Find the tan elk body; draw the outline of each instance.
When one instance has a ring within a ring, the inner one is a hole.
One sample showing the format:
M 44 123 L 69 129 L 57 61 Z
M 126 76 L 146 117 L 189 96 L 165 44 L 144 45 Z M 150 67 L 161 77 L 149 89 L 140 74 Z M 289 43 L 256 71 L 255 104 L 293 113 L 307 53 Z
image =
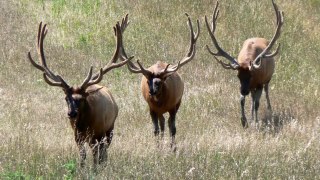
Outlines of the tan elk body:
M 207 45 L 207 48 L 211 55 L 212 54 L 217 61 L 219 63 L 226 69 L 231 69 L 239 71 L 237 75 L 240 81 L 240 91 L 241 95 L 240 99 L 241 109 L 241 122 L 243 127 L 248 127 L 248 125 L 244 110 L 245 101 L 245 97 L 251 92 L 252 102 L 251 110 L 252 112 L 252 119 L 255 119 L 256 124 L 258 124 L 258 111 L 260 98 L 262 93 L 262 89 L 264 88 L 266 95 L 268 109 L 271 111 L 271 106 L 269 96 L 269 83 L 271 79 L 274 72 L 275 65 L 274 56 L 278 55 L 279 45 L 274 53 L 269 52 L 273 46 L 280 35 L 281 26 L 283 25 L 283 13 L 279 11 L 277 6 L 273 0 L 272 3 L 276 14 L 277 22 L 277 27 L 274 35 L 270 43 L 267 39 L 258 37 L 247 39 L 244 43 L 240 52 L 237 59 L 234 58 L 226 52 L 220 47 L 216 38 L 214 34 L 216 27 L 216 23 L 219 13 L 218 7 L 219 3 L 218 0 L 213 13 L 211 27 L 210 26 L 206 16 L 205 19 L 207 28 L 212 41 L 217 50 L 216 53 L 211 51 Z M 218 59 L 219 55 L 223 57 L 230 61 L 230 63 L 225 63 Z
M 142 77 L 141 84 L 142 93 L 144 98 L 148 104 L 150 109 L 151 109 L 159 115 L 161 115 L 165 113 L 170 111 L 174 111 L 179 106 L 184 90 L 184 84 L 180 76 L 176 71 L 175 73 L 174 73 L 168 77 L 166 79 L 163 83 L 161 91 L 161 92 L 158 94 L 162 96 L 150 96 L 148 83 L 148 79 L 144 76 Z M 152 72 L 156 75 L 161 73 L 160 72 L 164 70 L 168 64 L 158 61 L 157 63 L 148 68 L 148 71 Z
M 41 22 L 38 29 L 37 49 L 40 61 L 38 65 L 32 58 L 30 52 L 28 54 L 28 58 L 32 65 L 43 73 L 44 80 L 50 85 L 62 88 L 66 96 L 65 100 L 66 100 L 68 107 L 68 116 L 72 127 L 74 131 L 74 137 L 80 152 L 81 166 L 83 166 L 86 155 L 86 151 L 84 145 L 87 141 L 93 152 L 94 160 L 94 165 L 103 161 L 106 157 L 106 150 L 110 144 L 113 136 L 114 123 L 118 114 L 118 107 L 110 91 L 105 87 L 97 84 L 102 80 L 103 75 L 112 69 L 120 67 L 127 63 L 132 57 L 129 58 L 119 63 L 115 63 L 120 56 L 122 56 L 120 49 L 123 49 L 122 44 L 122 36 L 119 23 L 118 22 L 114 28 L 117 42 L 115 53 L 109 63 L 97 73 L 93 75 L 92 72 L 93 68 L 91 67 L 87 76 L 83 82 L 79 87 L 72 87 L 60 76 L 53 73 L 47 66 L 47 65 L 44 53 L 43 44 L 44 39 L 47 33 L 46 24 L 43 27 Z

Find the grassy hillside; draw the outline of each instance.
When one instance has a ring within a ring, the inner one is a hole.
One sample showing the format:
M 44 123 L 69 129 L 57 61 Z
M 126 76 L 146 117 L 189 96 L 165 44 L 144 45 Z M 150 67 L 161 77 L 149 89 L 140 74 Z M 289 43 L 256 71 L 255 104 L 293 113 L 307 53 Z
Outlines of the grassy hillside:
M 268 119 L 272 122 L 264 128 L 258 130 L 251 126 L 245 130 L 240 125 L 239 82 L 234 71 L 226 70 L 219 66 L 205 48 L 206 44 L 212 45 L 204 23 L 204 15 L 211 15 L 215 1 L 203 0 L 199 1 L 187 0 L 167 1 L 151 0 L 132 1 L 72 0 L 14 0 L 0 2 L 0 167 L 0 179 L 179 179 L 319 179 L 320 163 L 320 112 L 320 68 L 319 61 L 320 39 L 320 0 L 306 0 L 276 1 L 285 14 L 285 22 L 280 39 L 281 50 L 276 60 L 276 69 L 270 87 L 270 96 L 273 109 L 272 117 L 267 118 L 264 93 L 261 101 L 259 116 L 262 120 Z M 123 36 L 127 53 L 133 55 L 147 66 L 161 60 L 170 63 L 175 63 L 185 55 L 189 41 L 189 31 L 185 12 L 189 13 L 195 26 L 197 17 L 201 22 L 201 31 L 197 46 L 197 53 L 195 59 L 183 67 L 179 71 L 185 83 L 185 91 L 181 107 L 177 115 L 177 134 L 176 139 L 178 148 L 176 153 L 170 152 L 168 127 L 161 148 L 157 148 L 153 135 L 153 128 L 147 106 L 140 93 L 140 75 L 130 73 L 125 67 L 117 69 L 107 74 L 101 84 L 107 86 L 113 94 L 120 109 L 119 116 L 116 121 L 114 138 L 109 151 L 108 163 L 96 175 L 91 171 L 92 159 L 90 151 L 86 167 L 82 169 L 77 166 L 78 152 L 67 116 L 67 107 L 61 89 L 48 86 L 44 81 L 40 72 L 31 66 L 27 59 L 28 50 L 36 57 L 35 43 L 39 21 L 47 22 L 49 31 L 45 41 L 45 49 L 48 65 L 53 71 L 59 73 L 71 84 L 81 84 L 91 64 L 97 70 L 111 58 L 115 44 L 112 27 L 128 12 L 130 24 Z M 216 33 L 222 47 L 234 56 L 239 52 L 244 40 L 251 37 L 264 37 L 271 40 L 275 26 L 275 19 L 271 0 L 236 0 L 230 1 L 220 0 L 220 16 Z M 246 100 L 247 117 L 250 117 L 250 97 Z

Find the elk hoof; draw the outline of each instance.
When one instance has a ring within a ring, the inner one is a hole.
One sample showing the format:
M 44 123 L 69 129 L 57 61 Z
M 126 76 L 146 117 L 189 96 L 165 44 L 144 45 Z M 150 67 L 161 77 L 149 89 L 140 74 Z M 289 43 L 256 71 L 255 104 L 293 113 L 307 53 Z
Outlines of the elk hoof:
M 170 146 L 173 153 L 176 153 L 177 149 L 177 147 L 175 143 L 171 143 L 171 145 Z
M 241 123 L 243 127 L 244 128 L 248 128 L 248 123 L 246 118 L 245 117 L 241 117 Z

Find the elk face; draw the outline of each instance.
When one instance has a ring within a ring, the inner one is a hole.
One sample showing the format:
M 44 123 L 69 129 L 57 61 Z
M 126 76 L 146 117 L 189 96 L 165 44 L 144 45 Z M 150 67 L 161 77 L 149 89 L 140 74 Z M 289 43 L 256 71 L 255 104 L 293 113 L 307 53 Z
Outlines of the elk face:
M 149 89 L 149 95 L 152 96 L 159 96 L 161 93 L 164 86 L 164 83 L 167 77 L 174 73 L 168 73 L 164 74 L 164 73 L 157 74 L 153 73 L 149 73 L 146 77 Z
M 148 79 L 149 91 L 149 95 L 152 96 L 156 96 L 160 94 L 163 84 L 163 83 L 162 79 L 161 79 L 157 77 L 150 77 L 152 78 Z
M 75 119 L 78 117 L 79 113 L 86 103 L 86 99 L 87 95 L 84 90 L 72 88 L 71 88 L 64 90 L 64 91 L 66 95 L 65 99 L 67 103 L 68 109 L 68 115 L 69 119 Z
M 250 90 L 249 88 L 250 88 L 251 72 L 249 69 L 250 68 L 239 68 L 238 71 L 237 77 L 239 78 L 240 82 L 240 91 L 241 95 L 245 96 L 249 94 Z

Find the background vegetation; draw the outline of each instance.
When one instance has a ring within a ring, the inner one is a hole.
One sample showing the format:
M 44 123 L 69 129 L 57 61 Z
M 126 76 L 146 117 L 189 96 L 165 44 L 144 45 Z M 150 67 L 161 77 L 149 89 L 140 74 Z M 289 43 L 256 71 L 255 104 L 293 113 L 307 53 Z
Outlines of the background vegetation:
M 320 0 L 294 0 L 286 1 L 276 0 L 279 6 L 285 13 L 285 22 L 280 40 L 282 47 L 276 63 L 276 70 L 272 80 L 270 93 L 273 110 L 273 116 L 268 118 L 266 114 L 265 97 L 261 98 L 260 116 L 262 120 L 269 119 L 270 123 L 262 129 L 251 128 L 244 130 L 240 125 L 239 83 L 235 72 L 225 70 L 218 65 L 205 49 L 205 45 L 211 43 L 204 25 L 204 15 L 211 15 L 215 1 L 207 0 L 196 1 L 190 0 L 163 1 L 155 0 L 126 1 L 80 0 L 16 0 L 0 2 L 0 162 L 0 179 L 171 179 L 319 179 L 320 163 L 320 112 L 319 84 L 320 80 L 319 51 L 320 47 Z M 194 23 L 198 17 L 201 22 L 201 32 L 197 46 L 196 58 L 178 71 L 185 82 L 185 92 L 182 104 L 177 116 L 177 141 L 178 149 L 176 153 L 170 152 L 168 127 L 161 148 L 157 148 L 154 140 L 152 125 L 147 106 L 140 93 L 140 75 L 132 74 L 124 67 L 113 71 L 106 75 L 102 83 L 112 91 L 120 108 L 119 116 L 116 122 L 114 139 L 110 148 L 107 165 L 96 174 L 92 173 L 92 156 L 87 161 L 87 166 L 82 169 L 77 166 L 78 150 L 73 138 L 73 133 L 66 116 L 67 109 L 61 89 L 48 86 L 44 81 L 41 74 L 27 62 L 27 53 L 30 49 L 36 57 L 35 44 L 38 24 L 41 20 L 48 24 L 49 31 L 45 43 L 45 51 L 50 68 L 61 75 L 72 84 L 80 84 L 92 64 L 97 69 L 105 64 L 112 55 L 115 45 L 112 26 L 128 12 L 131 23 L 124 34 L 127 53 L 139 59 L 147 66 L 161 60 L 174 64 L 184 56 L 189 40 L 189 33 L 184 12 L 188 12 Z M 231 1 L 221 0 L 217 34 L 223 48 L 236 56 L 244 40 L 251 37 L 262 37 L 271 38 L 275 27 L 275 17 L 270 0 L 235 0 Z M 249 117 L 250 98 L 247 98 L 247 116 Z

